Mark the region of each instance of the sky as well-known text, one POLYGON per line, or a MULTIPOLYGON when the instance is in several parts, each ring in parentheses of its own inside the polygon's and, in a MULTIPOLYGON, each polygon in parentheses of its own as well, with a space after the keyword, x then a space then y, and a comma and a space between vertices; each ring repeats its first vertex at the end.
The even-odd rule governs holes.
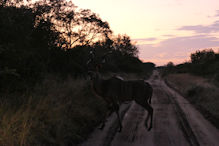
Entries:
POLYGON ((139 50, 139 58, 145 62, 154 62, 157 66, 166 64, 171 61, 176 65, 190 60, 190 54, 198 50, 211 48, 218 52, 219 52, 219 0, 72 0, 74 4, 80 8, 89 9, 99 15, 103 20, 108 22, 114 34, 126 34, 131 37, 132 41, 135 42, 139 50))

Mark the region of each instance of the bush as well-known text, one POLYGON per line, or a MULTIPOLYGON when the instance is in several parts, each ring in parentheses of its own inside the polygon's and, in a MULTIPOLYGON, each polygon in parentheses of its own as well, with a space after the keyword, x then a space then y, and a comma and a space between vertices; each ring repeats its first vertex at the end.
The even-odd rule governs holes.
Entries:
POLYGON ((217 87, 213 84, 204 78, 199 76, 195 76, 190 74, 174 74, 166 76, 166 78, 169 85, 170 85, 176 89, 193 104, 194 104, 196 108, 200 110, 203 115, 208 119, 217 127, 219 127, 219 105, 218 107, 219 102, 219 98, 218 87, 217 87))
POLYGON ((98 125, 106 112, 105 103, 102 99, 97 97, 92 94, 88 82, 84 80, 74 80, 70 78, 63 81, 59 79, 47 78, 43 83, 34 88, 34 92, 18 97, 14 97, 13 95, 5 97, 1 97, 0 113, 2 117, 0 121, 0 145, 37 145, 73 145, 86 139, 87 135, 92 131, 94 127, 98 125))

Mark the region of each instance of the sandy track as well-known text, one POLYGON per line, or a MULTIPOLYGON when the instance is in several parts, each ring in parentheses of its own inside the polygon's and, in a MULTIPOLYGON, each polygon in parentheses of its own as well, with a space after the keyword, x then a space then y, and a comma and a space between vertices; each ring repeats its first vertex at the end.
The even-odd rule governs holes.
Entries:
POLYGON ((149 81, 152 86, 154 90, 152 101, 152 106, 154 109, 154 116, 153 123, 154 125, 151 131, 148 132, 144 125, 144 122, 148 112, 134 102, 132 102, 129 104, 123 104, 120 108, 120 112, 122 113, 123 121, 123 129, 121 133, 117 133, 118 124, 117 119, 115 114, 108 118, 108 123, 107 121, 106 126, 103 131, 96 129, 91 135, 86 142, 83 143, 82 146, 146 146, 196 146, 200 145, 207 146, 215 146, 219 145, 219 130, 214 127, 184 98, 179 94, 167 86, 164 82, 159 76, 156 70, 149 81))

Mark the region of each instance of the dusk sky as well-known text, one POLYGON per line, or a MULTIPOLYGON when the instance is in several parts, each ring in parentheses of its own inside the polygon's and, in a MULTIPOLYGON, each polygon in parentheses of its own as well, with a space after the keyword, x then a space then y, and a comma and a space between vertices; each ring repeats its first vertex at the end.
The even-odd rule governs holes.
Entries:
POLYGON ((114 34, 127 34, 135 43, 136 41, 140 52, 138 57, 143 61, 147 62, 149 61, 153 62, 157 65, 163 65, 171 61, 175 64, 182 63, 189 60, 190 53, 200 49, 213 48, 217 53, 219 49, 219 0, 106 0, 73 0, 73 3, 80 8, 89 9, 96 13, 105 21, 109 23, 114 34))

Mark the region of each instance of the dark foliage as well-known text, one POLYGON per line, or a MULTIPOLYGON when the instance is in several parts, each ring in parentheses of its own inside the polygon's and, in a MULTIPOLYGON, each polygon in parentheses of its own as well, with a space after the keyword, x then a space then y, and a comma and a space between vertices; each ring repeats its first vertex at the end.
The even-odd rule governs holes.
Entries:
POLYGON ((102 67, 100 71, 105 72, 147 72, 144 64, 137 58, 138 49, 130 40, 129 36, 121 35, 114 37, 108 23, 101 20, 98 15, 89 10, 77 9, 72 2, 67 2, 63 0, 57 1, 40 1, 34 4, 30 4, 26 6, 22 5, 22 0, 20 1, 21 5, 7 1, 2 2, 0 6, 0 90, 9 91, 18 91, 26 89, 34 85, 35 83, 40 81, 49 73, 55 74, 64 78, 70 75, 71 76, 76 78, 81 77, 86 77, 88 68, 87 63, 89 59, 89 53, 92 49, 95 53, 95 64, 101 64, 102 67), (112 55, 108 55, 104 63, 102 63, 102 57, 110 51, 112 55))
POLYGON ((50 52, 50 48, 53 47, 55 39, 52 39, 57 36, 56 32, 54 31, 50 22, 41 20, 35 27, 35 19, 36 15, 31 11, 33 10, 23 7, 19 8, 11 7, 6 7, 0 6, 0 44, 1 48, 0 57, 0 69, 3 70, 7 68, 15 70, 19 77, 17 75, 16 77, 11 74, 3 75, 3 73, 0 77, 6 81, 1 80, 1 87, 5 87, 9 84, 12 84, 22 82, 26 82, 31 83, 36 81, 34 80, 39 80, 43 75, 46 71, 48 63, 48 57, 50 52))
POLYGON ((101 20, 99 16, 89 10, 79 9, 70 1, 63 0, 45 1, 43 0, 33 4, 30 3, 24 6, 23 0, 0 0, 0 98, 1 105, 0 110, 1 116, 0 125, 1 129, 0 134, 0 145, 73 145, 84 140, 87 136, 100 121, 106 112, 105 103, 99 98, 93 95, 89 82, 83 79, 74 79, 77 78, 86 78, 89 69, 94 69, 98 66, 101 73, 117 72, 138 73, 149 74, 154 67, 154 63, 142 63, 138 58, 138 49, 131 41, 129 37, 125 35, 113 36, 112 32, 107 22, 101 20), (88 66, 88 60, 93 57, 92 62, 93 66, 88 66))
POLYGON ((209 50, 197 51, 196 52, 191 54, 191 62, 188 62, 174 66, 175 65, 166 64, 168 65, 164 68, 163 69, 163 75, 171 73, 191 73, 196 75, 208 77, 212 77, 218 81, 219 81, 219 54, 214 52, 212 49, 207 49, 209 50))

